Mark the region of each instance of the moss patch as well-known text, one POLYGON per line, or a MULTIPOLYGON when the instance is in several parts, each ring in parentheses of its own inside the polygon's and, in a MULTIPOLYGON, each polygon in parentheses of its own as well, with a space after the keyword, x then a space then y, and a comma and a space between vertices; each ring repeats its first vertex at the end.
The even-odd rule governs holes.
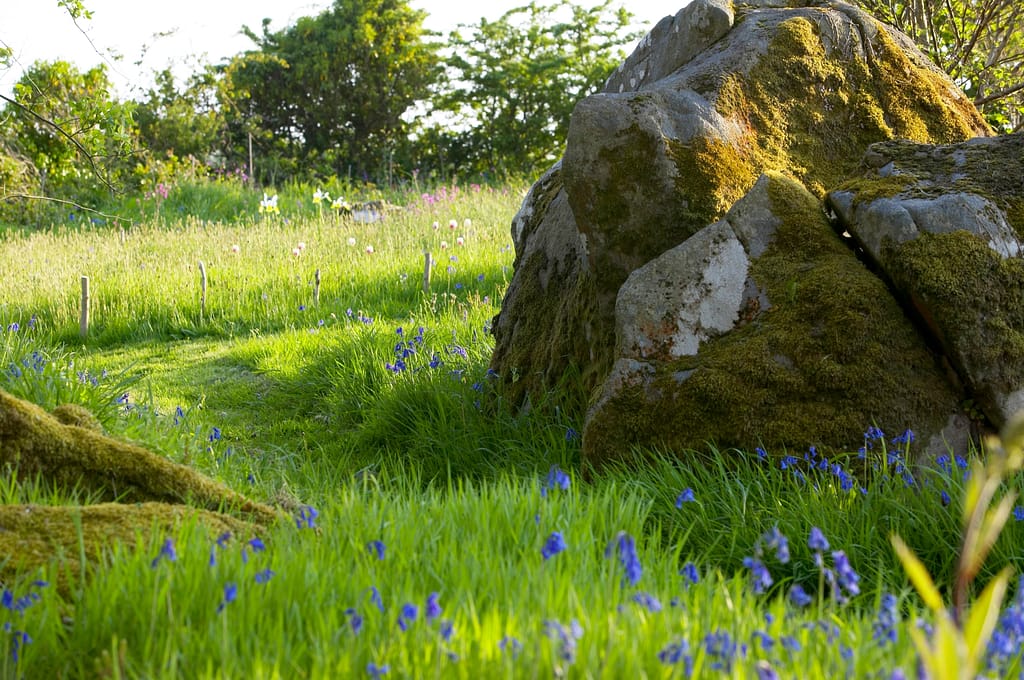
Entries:
POLYGON ((918 310, 957 368, 973 398, 994 426, 1002 426, 1000 397, 1021 388, 1024 383, 1024 260, 1016 258, 1003 259, 982 240, 965 230, 942 234, 923 234, 912 241, 896 246, 890 243, 882 247, 882 265, 900 291, 913 291, 908 302, 918 310))
POLYGON ((594 464, 622 455, 630 443, 667 447, 679 451, 703 447, 707 443, 749 449, 760 444, 777 451, 815 445, 849 450, 861 445, 863 431, 872 423, 894 433, 910 427, 938 433, 960 400, 920 338, 882 282, 868 271, 832 231, 816 200, 793 180, 773 174, 768 189, 774 213, 783 221, 768 249, 752 264, 751 277, 772 303, 729 334, 702 344, 698 355, 658 367, 652 386, 617 395, 587 427, 584 455, 594 464))
POLYGON ((18 573, 28 573, 57 559, 63 560, 64 567, 55 572, 58 589, 65 590, 69 583, 68 575, 78 579, 85 575, 84 569, 99 564, 105 552, 118 543, 133 547, 144 547, 158 540, 175 536, 184 524, 193 522, 205 528, 214 538, 228 531, 235 537, 247 538, 263 533, 261 526, 219 513, 163 503, 126 504, 105 503, 88 506, 56 506, 8 505, 0 506, 0 558, 0 582, 10 583, 18 573))
POLYGON ((875 165, 892 163, 892 174, 882 178, 876 174, 846 182, 836 189, 853 193, 855 206, 879 199, 898 196, 915 197, 935 197, 950 193, 967 193, 982 196, 1001 209, 1018 236, 1024 239, 1024 133, 1003 136, 990 142, 975 142, 941 146, 924 145, 906 141, 890 141, 874 145, 871 150, 875 165))
POLYGON ((785 170, 803 182, 816 196, 855 173, 868 144, 888 139, 903 138, 926 142, 953 142, 989 132, 986 124, 965 98, 953 96, 948 83, 933 71, 916 66, 896 45, 880 25, 871 42, 871 63, 860 57, 826 52, 817 19, 826 13, 800 15, 779 24, 766 53, 750 73, 727 75, 715 101, 717 110, 751 132, 743 148, 755 169, 785 170))
POLYGON ((171 503, 188 503, 213 511, 224 511, 255 522, 272 523, 283 516, 268 506, 256 503, 187 467, 179 465, 139 447, 105 436, 94 429, 65 424, 36 405, 17 399, 0 389, 0 465, 12 469, 19 478, 39 477, 59 488, 77 488, 102 500, 130 502, 160 501, 171 503))

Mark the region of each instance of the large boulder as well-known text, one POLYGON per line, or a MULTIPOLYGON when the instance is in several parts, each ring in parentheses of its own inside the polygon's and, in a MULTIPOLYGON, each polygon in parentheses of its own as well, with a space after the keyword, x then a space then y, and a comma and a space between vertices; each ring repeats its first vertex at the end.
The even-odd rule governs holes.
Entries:
MULTIPOLYGON (((856 172, 866 149, 874 142, 902 138, 926 142, 956 142, 990 132, 968 99, 903 36, 845 2, 829 2, 802 7, 734 6, 715 0, 697 0, 658 25, 608 82, 603 92, 579 102, 572 116, 564 158, 533 187, 513 223, 515 274, 493 327, 496 343, 492 364, 507 398, 523 405, 559 386, 590 412, 585 425, 584 455, 596 464, 628 443, 697 446, 711 439, 722 445, 827 443, 853 446, 872 418, 897 428, 927 424, 936 436, 952 413, 953 392, 940 390, 918 408, 860 407, 843 415, 853 374, 883 390, 890 382, 881 363, 870 370, 841 364, 857 360, 853 351, 818 358, 840 366, 820 366, 818 383, 808 377, 762 386, 760 403, 807 404, 782 388, 843 397, 789 424, 752 413, 750 400, 728 401, 722 391, 754 393, 755 368, 720 370, 695 412, 676 391, 680 384, 690 391, 707 379, 692 354, 677 355, 635 322, 697 328, 679 347, 701 355, 716 337, 730 344, 752 332, 737 329, 736 304, 752 329, 780 310, 786 295, 758 271, 756 248, 770 248, 770 236, 759 246, 727 231, 719 222, 765 172, 782 171, 817 198, 856 172), (647 294, 640 278, 624 288, 631 275, 653 262, 644 275, 666 289, 723 289, 677 318, 682 300, 665 300, 663 310, 643 309, 647 294), (703 412, 720 409, 719 427, 708 426, 703 412), (628 392, 638 406, 625 413, 628 392), (825 416, 838 418, 844 425, 821 423, 825 416)), ((815 355, 797 356, 799 347, 777 348, 761 337, 764 355, 782 360, 755 365, 780 375, 804 369, 815 355)), ((847 284, 845 270, 822 282, 817 259, 799 254, 796 272, 807 271, 785 283, 799 291, 807 278, 824 292, 847 284)), ((895 351, 888 358, 923 365, 928 357, 916 351, 911 360, 895 351)), ((826 337, 846 330, 817 322, 817 333, 826 337)), ((820 219, 798 228, 828 232, 829 224, 820 219)), ((910 330, 878 329, 881 337, 910 330)), ((892 322, 887 312, 872 322, 892 322)))
POLYGON ((997 138, 977 139, 956 145, 934 146, 904 142, 887 142, 872 146, 866 157, 867 173, 829 193, 828 201, 846 230, 855 238, 954 367, 975 406, 993 426, 1002 427, 1015 413, 1024 409, 1024 242, 1024 132, 997 138))
POLYGON ((677 450, 701 448, 710 441, 722 446, 861 445, 866 427, 873 424, 896 434, 912 424, 928 449, 938 452, 948 443, 964 446, 968 422, 957 414, 961 397, 883 282, 858 261, 855 252, 832 231, 818 200, 795 180, 769 172, 723 218, 630 274, 616 299, 616 361, 588 418, 583 443, 590 462, 609 460, 638 442, 677 450))

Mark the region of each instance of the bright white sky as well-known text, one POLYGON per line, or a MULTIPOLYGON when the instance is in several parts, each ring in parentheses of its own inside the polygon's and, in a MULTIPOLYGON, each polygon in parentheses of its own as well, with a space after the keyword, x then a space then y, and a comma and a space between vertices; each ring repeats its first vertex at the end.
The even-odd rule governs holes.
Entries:
MULTIPOLYGON (((0 41, 14 50, 15 68, 0 71, 0 93, 9 95, 23 68, 38 60, 69 60, 86 70, 107 58, 109 75, 121 97, 128 97, 151 82, 151 74, 175 63, 177 74, 188 72, 182 65, 190 54, 202 57, 213 64, 252 47, 252 43, 238 32, 243 24, 259 32, 264 17, 270 17, 272 30, 292 25, 299 17, 316 15, 332 4, 330 0, 175 0, 169 3, 150 0, 85 0, 85 6, 93 11, 93 19, 78 22, 88 37, 79 30, 55 0, 0 0, 0 41)), ((413 7, 427 11, 426 27, 445 34, 460 24, 478 23, 481 16, 493 21, 509 9, 528 4, 529 0, 490 0, 474 3, 475 9, 467 12, 465 0, 410 0, 413 7)), ((664 16, 675 14, 689 0, 643 0, 635 3, 623 0, 634 14, 638 27, 648 30, 664 16)), ((576 0, 577 5, 598 6, 601 0, 576 0)))

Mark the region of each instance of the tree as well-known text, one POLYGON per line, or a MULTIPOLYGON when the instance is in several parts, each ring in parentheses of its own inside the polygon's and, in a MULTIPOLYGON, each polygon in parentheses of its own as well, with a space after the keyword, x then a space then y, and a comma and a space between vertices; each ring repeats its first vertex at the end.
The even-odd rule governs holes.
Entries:
POLYGON ((141 144, 150 152, 157 156, 172 153, 180 157, 192 156, 208 163, 219 149, 225 128, 225 122, 218 103, 219 88, 216 75, 212 68, 197 68, 187 80, 181 90, 176 87, 175 78, 169 68, 155 74, 154 86, 147 91, 142 101, 137 103, 135 111, 135 122, 138 128, 141 144))
POLYGON ((272 152, 337 173, 380 173, 387 168, 391 152, 407 132, 408 123, 402 117, 417 101, 426 98, 439 73, 437 49, 422 25, 426 13, 411 9, 406 0, 336 0, 331 8, 318 16, 301 18, 294 26, 272 33, 264 20, 262 36, 244 29, 259 48, 234 58, 225 68, 225 111, 236 148, 246 142, 251 133, 264 154, 272 152))
POLYGON ((617 65, 626 57, 621 48, 639 36, 627 30, 632 15, 624 9, 611 10, 612 0, 590 9, 575 5, 569 0, 559 0, 549 5, 531 4, 511 10, 496 21, 481 20, 476 26, 459 26, 472 32, 465 39, 459 29, 450 35, 448 86, 439 96, 437 111, 448 113, 455 125, 432 131, 432 138, 442 143, 446 137, 454 152, 460 149, 468 156, 452 160, 479 170, 503 173, 531 173, 553 162, 561 152, 573 106, 582 98, 598 90, 617 65))
POLYGON ((40 180, 39 192, 44 195, 50 192, 69 198, 97 198, 102 191, 112 190, 121 172, 127 169, 126 160, 133 145, 132 105, 112 98, 110 84, 102 65, 82 73, 67 61, 35 62, 28 68, 14 87, 14 99, 4 97, 6 103, 0 115, 0 137, 9 157, 24 159, 33 166, 40 180))
POLYGON ((995 129, 1005 132, 1024 130, 1024 5, 1018 0, 860 0, 861 5, 881 20, 894 26, 911 37, 930 57, 960 85, 995 129))

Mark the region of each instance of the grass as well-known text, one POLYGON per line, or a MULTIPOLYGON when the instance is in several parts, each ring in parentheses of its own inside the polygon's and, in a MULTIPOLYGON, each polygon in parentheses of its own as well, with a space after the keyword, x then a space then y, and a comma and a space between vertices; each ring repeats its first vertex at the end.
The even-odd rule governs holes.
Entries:
MULTIPOLYGON (((524 414, 508 407, 488 382, 489 327, 512 273, 509 225, 524 188, 452 190, 405 198, 409 208, 380 223, 361 225, 282 198, 282 215, 257 216, 258 194, 241 195, 233 222, 209 222, 201 212, 225 190, 206 196, 192 186, 178 201, 189 209, 121 231, 109 226, 56 225, 43 233, 7 232, 0 236, 0 387, 50 408, 69 402, 85 404, 111 432, 186 463, 259 500, 314 507, 317 519, 276 526, 258 544, 243 535, 224 542, 195 525, 135 550, 117 545, 68 593, 43 584, 81 559, 71 554, 3 586, 10 596, 0 608, 0 677, 142 678, 525 677, 771 677, 895 677, 916 672, 917 656, 907 631, 930 622, 888 543, 891 532, 903 536, 946 591, 955 571, 965 470, 952 460, 945 470, 907 470, 901 461, 908 445, 870 437, 866 451, 824 463, 810 452, 648 451, 585 482, 579 473, 580 414, 559 409, 557 395, 524 414), (835 597, 827 572, 838 574, 837 550, 846 554, 861 580, 835 597), (79 338, 79 276, 90 276, 93 306, 88 338, 79 338), (766 536, 777 530, 789 538, 789 560, 781 560, 766 536), (422 290, 423 250, 437 259, 429 293, 422 290), (894 636, 879 609, 888 594, 896 597, 894 636), (812 526, 820 528, 832 546, 824 552, 807 545, 812 526), (208 271, 206 305, 200 306, 198 261, 208 271), (802 608, 789 599, 797 584, 813 596, 802 608), (771 585, 751 578, 762 563, 771 574, 771 585), (314 271, 322 275, 318 300, 313 297, 314 271), (428 599, 442 608, 428 618, 428 599)), ((0 486, 3 504, 89 503, 80 493, 7 477, 0 486)), ((1021 567, 1024 524, 1011 520, 983 573, 982 583, 1006 564, 1021 567)), ((1021 595, 999 629, 1019 650, 1021 595)), ((991 676, 1016 674, 1020 651, 1001 656, 993 650, 991 676)))

